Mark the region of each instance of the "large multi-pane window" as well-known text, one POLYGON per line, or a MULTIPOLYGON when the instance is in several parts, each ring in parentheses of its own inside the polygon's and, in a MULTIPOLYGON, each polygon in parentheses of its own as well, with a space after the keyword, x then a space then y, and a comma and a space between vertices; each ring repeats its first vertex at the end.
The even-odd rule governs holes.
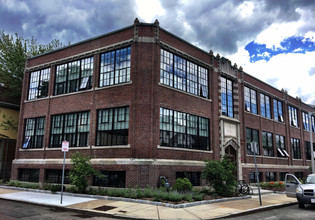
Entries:
POLYGON ((93 64, 93 57, 88 57, 90 58, 86 58, 79 60, 63 64, 57 66, 56 71, 56 75, 54 95, 58 95, 68 93, 76 92, 80 90, 90 89, 92 86, 93 64))
POLYGON ((23 168, 19 168, 18 171, 18 179, 19 181, 34 182, 39 182, 39 171, 41 170, 37 169, 31 169, 23 168))
POLYGON ((121 107, 117 108, 113 108, 100 110, 99 109, 98 114, 97 129, 96 146, 100 146, 123 145, 127 145, 128 143, 129 116, 129 107, 121 107))
POLYGON ((311 160, 311 149, 310 142, 306 141, 305 142, 305 155, 307 160, 311 160))
POLYGON ((311 116, 311 122, 312 132, 315 132, 315 116, 311 116))
POLYGON ((102 176, 101 177, 93 176, 93 186, 111 187, 120 188, 125 188, 126 176, 126 171, 110 171, 102 170, 101 172, 102 176))
POLYGON ((279 157, 289 157, 289 156, 285 148, 285 137, 281 135, 276 134, 278 135, 276 135, 276 139, 277 155, 279 157))
POLYGON ((161 55, 160 78, 161 83, 180 90, 185 91, 192 94, 203 97, 208 98, 208 70, 205 68, 191 62, 185 59, 165 50, 161 49, 161 55))
POLYGON ((274 119, 280 122, 284 122, 283 115, 283 111, 282 102, 275 99, 273 101, 274 115, 274 119))
POLYGON ((131 47, 126 47, 128 48, 123 48, 101 54, 100 72, 100 76, 99 87, 103 87, 112 85, 117 84, 125 83, 130 81, 130 69, 131 51, 131 47))
POLYGON ((221 77, 221 99, 222 111, 222 115, 223 115, 234 118, 233 107, 233 85, 232 80, 230 80, 224 77, 221 77))
POLYGON ((258 181, 257 178, 256 172, 250 172, 249 175, 249 183, 257 183, 257 181, 260 182, 262 182, 262 174, 264 173, 260 172, 258 174, 258 181))
POLYGON ((245 106, 245 110, 252 113, 257 114, 257 98, 256 91, 250 88, 246 87, 244 87, 244 92, 245 106))
POLYGON ((297 110, 295 107, 289 106, 289 121, 291 126, 298 127, 298 123, 297 110))
POLYGON ((270 118, 271 118, 271 114, 270 101, 270 97, 266 95, 262 94, 260 94, 260 113, 263 117, 270 118))
POLYGON ((308 113, 304 112, 302 112, 303 126, 304 130, 310 131, 309 130, 310 127, 309 126, 309 117, 308 113))
POLYGON ((192 149, 203 150, 210 150, 209 137, 209 119, 194 115, 164 108, 160 108, 160 145, 163 146, 175 147, 192 149))
POLYGON ((48 96, 48 92, 50 73, 50 69, 48 68, 46 69, 40 70, 33 72, 31 72, 30 76, 29 89, 28 96, 28 100, 29 100, 46 97, 48 96))
POLYGON ((262 132, 262 137, 263 153, 264 151, 263 155, 266 156, 268 156, 273 157, 274 155, 273 141, 273 137, 272 133, 266 132, 262 132))
POLYGON ((276 178, 275 173, 276 172, 265 172, 266 183, 267 182, 275 181, 276 180, 275 176, 276 178))
POLYGON ((301 159, 301 153, 300 144, 300 140, 295 138, 291 138, 291 143, 293 155, 294 160, 295 159, 301 159))
MULTIPOLYGON (((62 169, 45 169, 45 182, 48 183, 55 183, 60 184, 62 181, 62 169)), ((70 174, 70 170, 65 170, 64 177, 64 183, 66 184, 70 184, 70 177, 69 179, 70 174)))
POLYGON ((258 155, 260 154, 259 143, 259 134, 258 130, 249 128, 246 128, 246 138, 247 154, 250 155, 254 155, 255 151, 254 146, 251 145, 252 142, 256 144, 256 156, 258 153, 258 155))
POLYGON ((69 141, 69 147, 80 147, 87 146, 89 142, 89 134, 90 116, 90 112, 78 112, 80 113, 75 113, 56 115, 52 116, 50 142, 50 147, 61 147, 62 141, 69 141))
POLYGON ((45 131, 45 119, 44 117, 41 117, 37 118, 33 118, 27 119, 25 120, 24 139, 23 138, 24 141, 22 147, 23 149, 32 148, 41 148, 43 147, 43 143, 45 131))

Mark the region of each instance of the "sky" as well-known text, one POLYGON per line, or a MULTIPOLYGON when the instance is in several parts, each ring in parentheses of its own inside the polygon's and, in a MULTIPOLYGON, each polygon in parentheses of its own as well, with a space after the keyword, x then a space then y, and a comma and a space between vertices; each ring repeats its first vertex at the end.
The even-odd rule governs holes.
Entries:
POLYGON ((229 59, 232 63, 242 67, 245 72, 267 83, 280 90, 287 90, 289 95, 301 98, 304 103, 315 105, 315 0, 200 0, 0 0, 0 30, 4 30, 8 34, 18 33, 19 36, 29 39, 33 36, 40 44, 46 44, 55 38, 65 44, 78 42, 132 25, 137 17, 140 22, 153 23, 157 18, 161 27, 183 39, 208 52, 212 49, 214 53, 229 59))

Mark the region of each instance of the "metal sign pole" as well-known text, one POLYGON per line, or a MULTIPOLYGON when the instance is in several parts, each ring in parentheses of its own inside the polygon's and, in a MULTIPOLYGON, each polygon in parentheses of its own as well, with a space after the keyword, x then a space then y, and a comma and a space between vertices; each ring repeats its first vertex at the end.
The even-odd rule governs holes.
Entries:
POLYGON ((63 164, 62 175, 61 193, 61 199, 60 204, 62 204, 63 196, 63 189, 64 181, 65 165, 65 157, 66 153, 69 149, 69 142, 67 141, 63 141, 62 144, 62 152, 64 152, 63 164))
POLYGON ((251 144, 253 149, 254 149, 254 160, 255 164, 256 176, 257 183, 259 196, 260 206, 262 206, 261 195, 260 191, 259 176, 257 165, 256 158, 256 153, 257 147, 256 143, 252 142, 251 144))
POLYGON ((63 196, 63 192, 64 178, 65 163, 65 159, 66 151, 64 151, 63 166, 62 173, 62 177, 61 192, 61 199, 60 204, 62 204, 63 196))

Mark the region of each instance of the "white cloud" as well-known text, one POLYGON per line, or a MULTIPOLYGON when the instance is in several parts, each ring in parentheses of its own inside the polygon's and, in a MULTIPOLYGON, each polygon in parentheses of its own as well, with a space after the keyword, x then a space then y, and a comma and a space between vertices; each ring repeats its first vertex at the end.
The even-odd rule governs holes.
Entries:
POLYGON ((146 22, 152 22, 157 18, 155 17, 160 16, 164 15, 165 11, 162 7, 159 1, 160 0, 149 0, 151 1, 145 0, 136 0, 137 9, 137 13, 140 17, 142 19, 146 22))
POLYGON ((293 97, 297 96, 301 98, 303 102, 310 104, 315 104, 315 74, 310 74, 311 69, 315 67, 315 52, 297 53, 281 54, 271 57, 269 61, 263 60, 258 61, 254 63, 249 63, 249 56, 248 52, 244 49, 240 49, 237 53, 233 55, 228 57, 233 63, 235 62, 242 66, 245 72, 265 82, 270 83, 274 87, 280 90, 283 88, 288 91, 289 95, 293 97))
POLYGON ((245 18, 252 15, 253 14, 254 6, 253 2, 247 1, 244 2, 240 5, 238 6, 236 10, 239 12, 242 18, 245 18))
POLYGON ((293 36, 297 34, 297 30, 302 24, 301 20, 297 22, 281 23, 275 23, 270 26, 259 34, 256 38, 255 42, 262 44, 266 44, 267 49, 268 48, 283 49, 285 49, 279 44, 286 38, 293 36))
POLYGON ((24 12, 29 13, 31 12, 29 8, 25 2, 18 1, 14 0, 3 0, 5 1, 1 2, 1 5, 8 8, 10 10, 18 12, 24 12))

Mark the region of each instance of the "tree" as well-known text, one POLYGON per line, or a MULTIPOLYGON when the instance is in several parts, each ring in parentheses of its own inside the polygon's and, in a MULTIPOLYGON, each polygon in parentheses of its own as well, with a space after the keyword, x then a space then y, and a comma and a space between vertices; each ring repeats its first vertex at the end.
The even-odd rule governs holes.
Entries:
POLYGON ((100 176, 100 175, 99 171, 95 170, 92 166, 90 162, 90 158, 89 156, 85 156, 79 152, 77 152, 71 155, 72 168, 70 170, 70 177, 71 183, 77 187, 79 192, 85 192, 86 188, 88 185, 88 178, 92 176, 93 175, 100 176))
POLYGON ((234 174, 233 174, 236 168, 234 164, 225 156, 224 156, 221 161, 214 160, 210 160, 206 162, 206 166, 203 171, 202 176, 210 186, 214 188, 215 192, 221 195, 229 196, 233 194, 236 183, 235 177, 234 174))
POLYGON ((35 56, 63 47, 62 43, 55 39, 46 45, 38 44, 36 40, 32 36, 31 40, 22 38, 17 35, 19 34, 11 35, 7 34, 2 30, 0 33, 0 83, 3 83, 6 88, 7 94, 12 97, 20 97, 22 90, 22 84, 24 72, 25 64, 27 57, 35 56))

